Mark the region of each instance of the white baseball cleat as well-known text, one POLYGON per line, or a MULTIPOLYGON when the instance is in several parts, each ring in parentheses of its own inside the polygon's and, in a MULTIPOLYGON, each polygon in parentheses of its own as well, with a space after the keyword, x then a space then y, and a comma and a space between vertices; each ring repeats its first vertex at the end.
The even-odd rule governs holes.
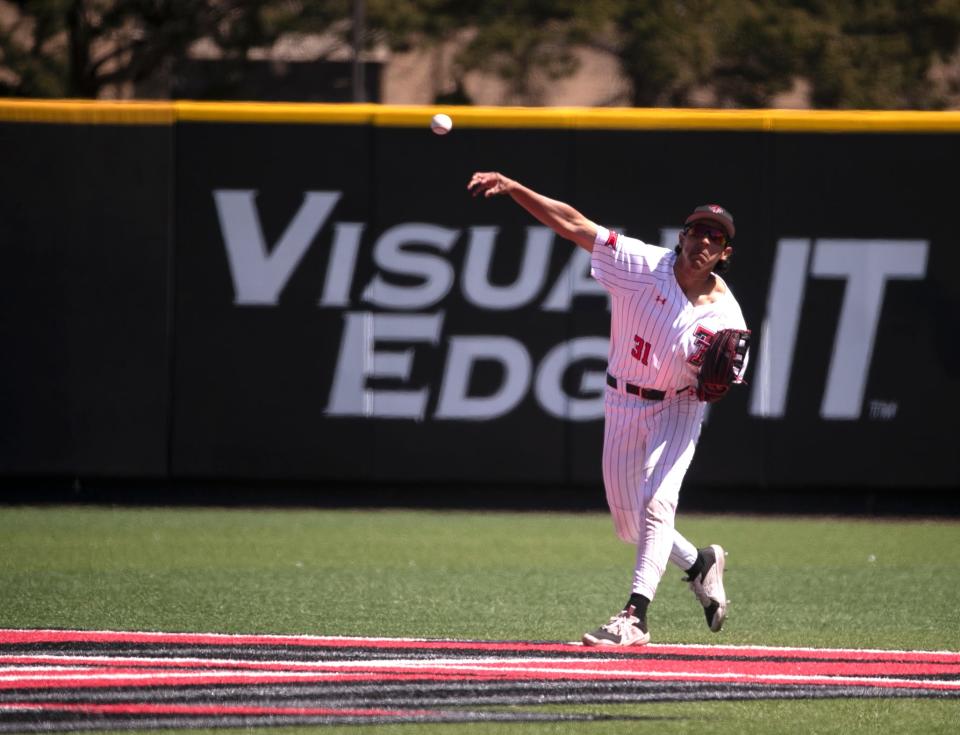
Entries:
POLYGON ((620 647, 645 645, 651 640, 648 632, 641 629, 639 619, 634 614, 635 607, 631 606, 610 618, 609 622, 594 631, 584 634, 582 641, 585 646, 616 646, 620 647))
POLYGON ((691 589, 704 608, 707 624, 712 632, 720 632, 726 616, 728 603, 723 584, 723 575, 725 564, 725 552, 721 546, 715 544, 700 550, 706 561, 705 569, 698 575, 688 580, 691 589))

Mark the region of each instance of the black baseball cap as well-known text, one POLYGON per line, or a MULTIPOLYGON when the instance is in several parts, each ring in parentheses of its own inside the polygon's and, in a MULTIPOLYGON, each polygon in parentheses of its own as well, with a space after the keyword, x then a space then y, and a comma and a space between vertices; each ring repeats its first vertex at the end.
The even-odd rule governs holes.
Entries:
POLYGON ((735 235, 735 229, 733 217, 731 213, 723 207, 717 204, 706 204, 697 207, 685 220, 685 226, 697 221, 706 220, 713 221, 721 225, 728 235, 728 239, 732 240, 735 235))

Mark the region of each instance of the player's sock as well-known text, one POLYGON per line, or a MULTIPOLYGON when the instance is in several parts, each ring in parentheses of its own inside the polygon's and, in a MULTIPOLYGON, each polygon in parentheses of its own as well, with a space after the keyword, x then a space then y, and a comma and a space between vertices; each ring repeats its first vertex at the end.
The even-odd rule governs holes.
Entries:
POLYGON ((631 605, 634 609, 634 615, 639 619, 638 627, 644 632, 648 632, 646 616, 650 600, 644 596, 637 593, 632 593, 627 603, 624 607, 624 610, 630 609, 631 605))
POLYGON ((705 565, 705 561, 703 557, 702 552, 698 551, 697 558, 695 562, 690 568, 686 570, 686 577, 685 581, 691 581, 702 573, 705 565))
POLYGON ((712 548, 708 547, 702 549, 698 549, 697 558, 693 565, 686 571, 686 581, 691 581, 696 577, 700 576, 716 562, 715 555, 712 548))

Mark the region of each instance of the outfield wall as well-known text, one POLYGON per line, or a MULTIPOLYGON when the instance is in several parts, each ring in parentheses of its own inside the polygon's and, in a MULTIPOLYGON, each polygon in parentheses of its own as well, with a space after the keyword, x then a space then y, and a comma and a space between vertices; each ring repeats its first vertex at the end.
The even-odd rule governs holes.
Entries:
POLYGON ((593 485, 598 483, 608 306, 582 251, 556 238, 508 200, 474 201, 464 188, 474 170, 496 169, 580 208, 589 218, 654 243, 672 246, 684 216, 697 204, 718 201, 735 213, 738 231, 729 281, 756 336, 747 386, 711 409, 689 482, 731 488, 850 487, 954 489, 960 477, 950 422, 957 410, 958 252, 951 164, 960 159, 960 113, 918 113, 444 108, 456 121, 450 136, 434 137, 426 127, 434 108, 301 104, 107 103, 0 101, 0 135, 8 157, 2 188, 4 259, 0 328, 6 359, 0 394, 0 474, 6 477, 82 477, 593 485))

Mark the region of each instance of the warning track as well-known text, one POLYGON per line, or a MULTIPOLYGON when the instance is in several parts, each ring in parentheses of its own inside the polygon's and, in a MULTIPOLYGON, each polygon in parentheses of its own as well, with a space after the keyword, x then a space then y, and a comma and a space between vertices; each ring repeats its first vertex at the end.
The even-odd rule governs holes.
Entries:
POLYGON ((960 652, 936 652, 652 644, 628 651, 585 648, 577 644, 297 636, 0 629, 0 732, 47 732, 98 729, 233 727, 411 722, 522 721, 602 718, 595 714, 543 712, 544 704, 578 705, 676 700, 867 697, 925 697, 960 698, 960 652))

